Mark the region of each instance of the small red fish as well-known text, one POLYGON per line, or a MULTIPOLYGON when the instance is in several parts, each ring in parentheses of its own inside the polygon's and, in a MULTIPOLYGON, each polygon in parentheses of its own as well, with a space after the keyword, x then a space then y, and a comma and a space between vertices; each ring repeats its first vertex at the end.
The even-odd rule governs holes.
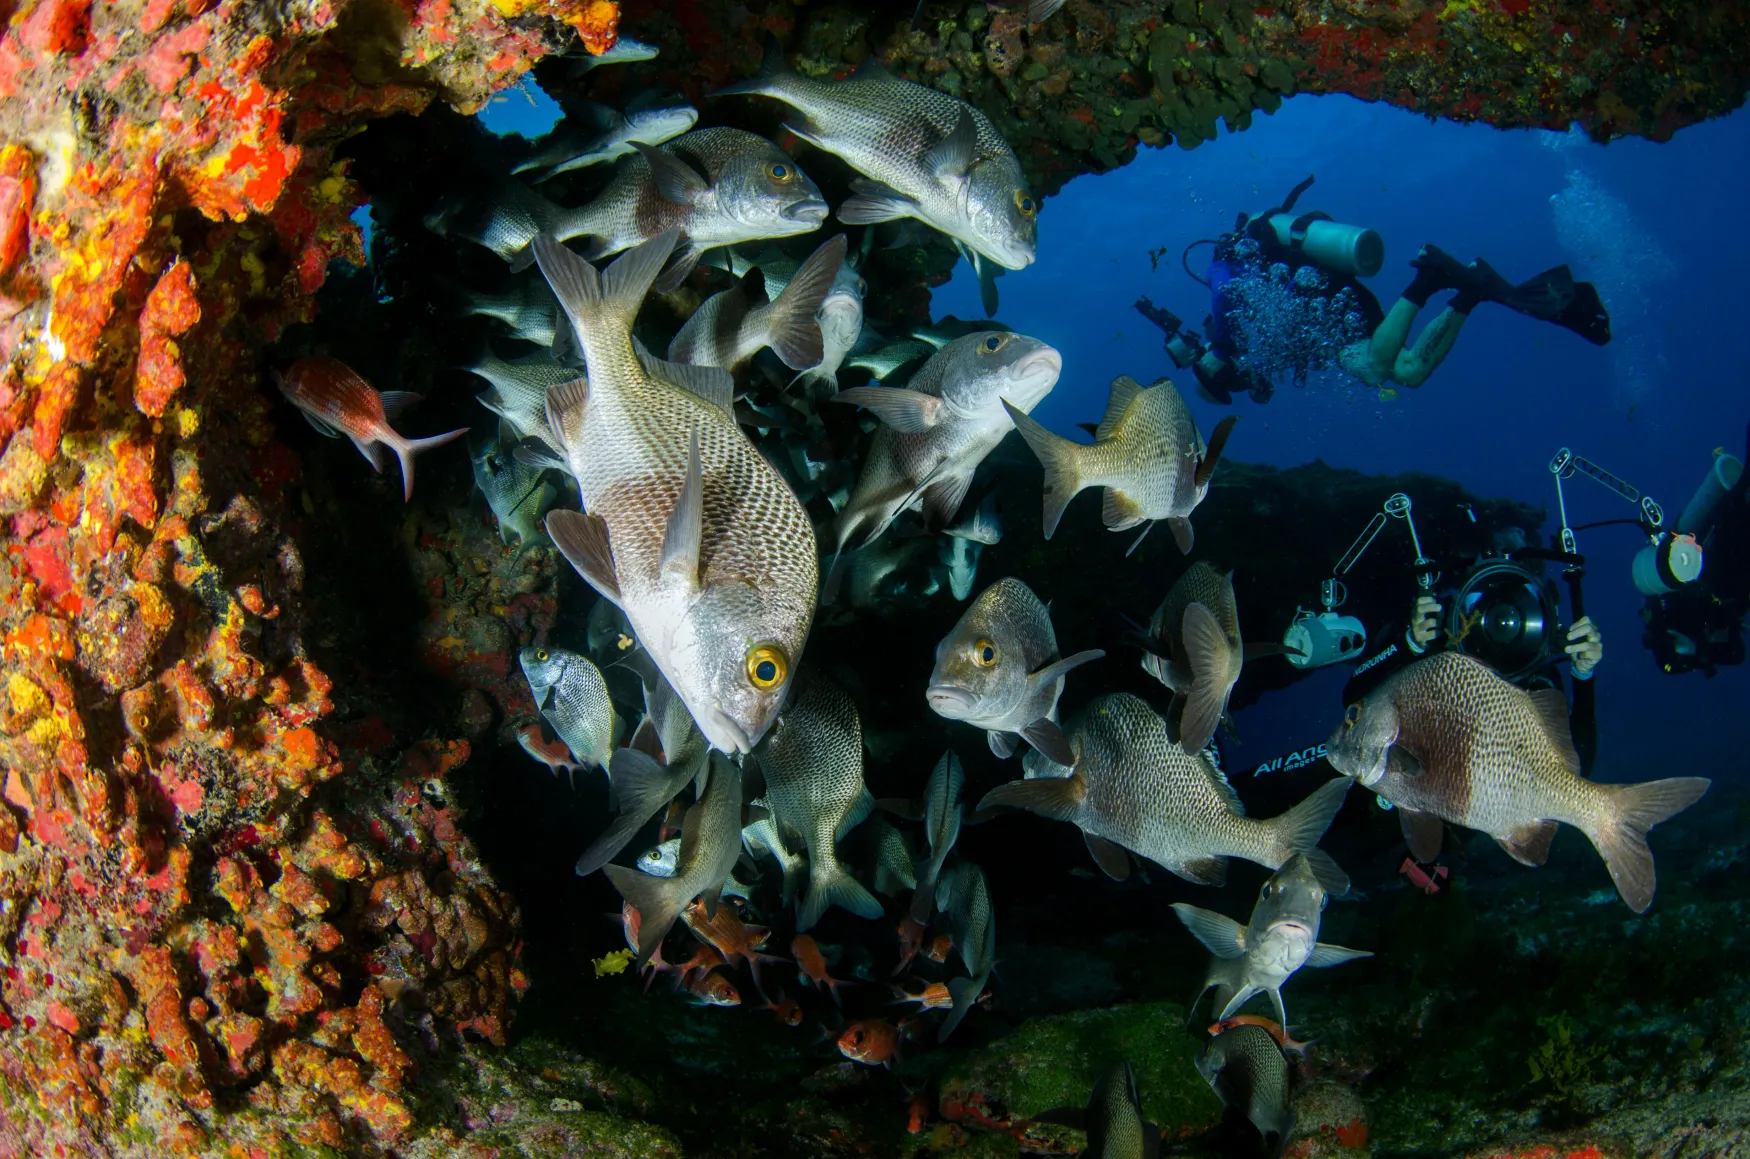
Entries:
MULTIPOLYGON (((622 925, 628 948, 637 953, 639 947, 639 938, 641 922, 641 914, 629 903, 623 901, 621 917, 622 925)), ((659 945, 645 967, 646 981, 644 991, 648 992, 650 985, 658 974, 673 968, 663 961, 659 945)))
POLYGON ((945 982, 934 982, 926 984, 921 991, 910 991, 899 985, 889 986, 895 996, 893 1005, 908 1002, 916 1002, 921 1010, 950 1008, 953 1003, 950 992, 945 982))
POLYGON ((544 739, 542 725, 537 722, 519 731, 517 737, 519 744, 533 758, 547 765, 550 771, 556 776, 560 773, 574 774, 585 770, 585 766, 577 763, 565 742, 556 738, 550 741, 544 739))
POLYGON ((683 913, 683 919, 694 934, 717 949, 726 961, 732 963, 739 959, 747 962, 757 984, 759 980, 759 966, 762 961, 782 961, 775 956, 761 952, 770 934, 769 928, 745 925, 729 904, 719 904, 714 916, 706 918, 702 901, 693 901, 683 913))
POLYGON ((835 1003, 839 1003, 838 988, 848 983, 830 978, 825 957, 819 946, 810 935, 800 934, 793 940, 791 949, 800 973, 805 980, 815 986, 827 989, 832 995, 835 1003))
POLYGON ((725 974, 708 971, 687 984, 685 988, 696 1004, 718 1006, 737 1006, 742 1000, 738 991, 725 974))
POLYGON ((925 932, 925 926, 912 918, 908 913, 902 919, 897 931, 900 945, 900 960, 893 972, 893 976, 897 976, 905 971, 920 950, 925 932))
POLYGON ((930 1101, 925 1091, 921 1091, 913 1097, 909 1107, 907 1130, 909 1134, 918 1134, 923 1130, 930 1117, 930 1101))
POLYGON ((1399 870, 1411 883, 1428 895, 1433 895, 1438 893, 1449 876, 1449 869, 1443 865, 1434 866, 1431 871, 1425 870, 1412 858, 1406 857, 1399 870))
POLYGON ((899 1046, 899 1030, 891 1023, 880 1018, 852 1023, 839 1037, 837 1045, 842 1054, 858 1063, 891 1067, 892 1062, 898 1060, 899 1046))
POLYGON ((726 963, 722 954, 710 945, 699 945, 689 960, 683 963, 672 965, 667 965, 661 968, 675 973, 677 988, 690 989, 698 977, 702 977, 726 963))
POLYGON ((943 933, 938 935, 932 940, 926 953, 927 957, 938 963, 944 963, 952 949, 953 944, 951 934, 943 933))
POLYGON ((378 392, 348 366, 333 358, 309 357, 296 360, 276 381, 282 393, 323 434, 348 437, 378 473, 384 471, 383 446, 393 451, 399 460, 404 486, 404 501, 410 501, 414 482, 413 458, 418 453, 449 442, 467 433, 466 427, 428 438, 409 439, 393 430, 390 423, 422 396, 404 391, 378 392))
POLYGON ((1267 1018, 1256 1015, 1242 1014, 1228 1017, 1211 1024, 1206 1031, 1213 1036, 1242 1025, 1250 1025, 1262 1028, 1272 1036, 1283 1050, 1305 1055, 1308 1043, 1295 1040, 1289 1035, 1287 1028, 1267 1018))
POLYGON ((803 1012, 799 1004, 795 999, 786 997, 781 989, 776 991, 776 999, 767 1001, 761 1008, 772 1012, 780 1021, 789 1026, 799 1026, 803 1019, 803 1012))

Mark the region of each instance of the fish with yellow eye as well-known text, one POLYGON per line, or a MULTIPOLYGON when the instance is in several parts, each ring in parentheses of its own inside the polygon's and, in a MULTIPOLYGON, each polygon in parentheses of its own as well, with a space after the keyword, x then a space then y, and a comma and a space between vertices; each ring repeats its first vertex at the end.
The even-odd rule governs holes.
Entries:
POLYGON ((618 724, 603 674, 587 657, 564 649, 532 646, 521 649, 519 661, 539 710, 579 763, 606 770, 618 734, 618 724))
POLYGON ((589 377, 555 387, 546 396, 551 433, 578 485, 585 512, 552 511, 545 522, 550 539, 583 578, 624 612, 634 635, 713 748, 730 753, 749 752, 776 719, 812 621, 818 587, 817 550, 810 520, 785 481, 741 431, 732 412, 730 376, 720 369, 646 362, 631 340, 631 323, 677 237, 672 231, 630 251, 601 274, 571 251, 544 238, 535 240, 536 255, 574 325, 589 377))
POLYGON ((926 699, 936 714, 986 729, 991 750, 1002 759, 1013 755, 1023 737, 1054 763, 1071 766, 1076 760, 1055 718, 1066 672, 1105 655, 1097 648, 1061 658, 1047 608, 1025 584, 1014 578, 1003 578, 983 591, 937 648, 926 699))

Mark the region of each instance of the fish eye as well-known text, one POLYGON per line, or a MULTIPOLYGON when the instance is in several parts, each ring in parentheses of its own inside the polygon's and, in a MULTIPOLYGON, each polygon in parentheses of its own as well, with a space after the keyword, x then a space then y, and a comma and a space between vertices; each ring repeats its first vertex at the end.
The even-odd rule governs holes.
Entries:
POLYGON ((767 167, 768 176, 773 180, 782 183, 786 183, 794 179, 796 170, 793 165, 783 162, 774 162, 767 167))
POLYGON ((759 690, 768 691, 782 684, 787 675, 788 663, 784 653, 776 644, 759 644, 750 649, 746 657, 745 668, 748 679, 759 690))
POLYGON ((1005 332, 991 334, 981 341, 978 348, 981 354, 994 353, 1001 350, 1012 338, 1011 334, 1005 332))
POLYGON ((536 650, 535 657, 538 662, 546 662, 549 658, 549 651, 543 648, 536 650))
POLYGON ((987 669, 992 667, 998 662, 999 652, 994 642, 987 638, 980 638, 973 643, 972 650, 972 660, 976 666, 987 669))
POLYGON ((1358 722, 1361 712, 1361 704, 1350 704, 1345 711, 1344 720, 1344 725, 1346 729, 1353 729, 1358 722))
POLYGON ((1015 203, 1017 208, 1024 217, 1030 218, 1035 216, 1037 211, 1037 202, 1030 195, 1018 189, 1015 194, 1015 203))

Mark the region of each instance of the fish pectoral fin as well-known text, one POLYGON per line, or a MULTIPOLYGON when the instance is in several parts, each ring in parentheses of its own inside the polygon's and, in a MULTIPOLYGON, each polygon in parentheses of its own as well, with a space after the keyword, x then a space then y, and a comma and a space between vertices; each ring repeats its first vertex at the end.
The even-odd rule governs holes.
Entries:
POLYGON ((1214 956, 1221 959, 1236 959, 1244 955, 1244 927, 1232 919, 1218 913, 1185 903, 1174 903, 1171 907, 1188 930, 1214 956))
POLYGON ((1175 542, 1182 554, 1190 554, 1194 544, 1194 533, 1189 517, 1173 516, 1164 520, 1172 534, 1175 542))
POLYGON ((1218 464, 1224 447, 1233 427, 1238 422, 1238 415, 1229 415, 1221 420, 1212 433, 1203 456, 1197 467, 1194 478, 1198 486, 1205 486, 1212 476, 1218 464))
POLYGON ((690 207, 709 191, 709 184, 702 176, 683 160, 674 154, 666 153, 641 142, 632 142, 633 147, 650 166, 656 190, 663 199, 676 205, 690 207))
POLYGON ((549 538, 583 578, 603 596, 620 607, 621 599, 605 520, 598 516, 565 510, 551 512, 546 516, 545 527, 549 538))
POLYGON ((1400 743, 1390 746, 1387 755, 1387 771, 1400 777, 1409 778, 1421 777, 1427 768, 1416 755, 1400 743))
POLYGON ((919 498, 926 524, 930 527, 940 527, 951 521, 958 512, 973 481, 971 472, 940 477, 931 483, 920 492, 919 498))
POLYGON ((1171 863, 1163 863, 1168 870, 1186 880, 1201 884, 1220 886, 1225 883, 1226 871, 1226 858, 1221 856, 1212 856, 1203 858, 1191 858, 1171 863))
POLYGON ((921 207, 917 201, 879 182, 857 179, 852 182, 854 194, 840 205, 835 214, 842 223, 848 225, 865 225, 918 216, 921 207))
POLYGON ((1264 992, 1263 988, 1247 983, 1239 986, 1227 1002, 1216 1014, 1218 1019, 1225 1019, 1237 1013, 1252 997, 1264 992))
POLYGON ((666 525, 660 567, 664 577, 676 577, 695 590, 700 584, 703 509, 704 505, 702 469, 697 428, 690 432, 688 463, 680 492, 666 525))
POLYGON ((692 394, 734 419, 734 378, 725 368, 673 362, 658 358, 634 338, 634 348, 647 375, 654 379, 692 394))
POLYGON ((1061 728, 1057 723, 1044 717, 1029 724, 1021 731, 1021 735, 1037 750, 1048 759, 1060 766, 1073 767, 1078 759, 1061 728))
POLYGON ((986 733, 990 751, 1000 759, 1007 759, 1013 756, 1019 746, 1020 740, 1018 734, 993 730, 986 733))
POLYGON ((923 154, 921 164, 938 178, 963 178, 970 169, 976 152, 977 138, 976 126, 969 109, 962 108, 956 125, 934 146, 923 154))
POLYGON ((1440 853, 1444 840, 1445 822, 1434 814, 1400 806, 1396 810, 1399 816, 1401 830, 1412 857, 1423 863, 1432 862, 1440 853))
POLYGON ((705 252, 705 248, 688 239, 673 251, 666 264, 654 281, 651 287, 652 291, 659 294, 666 294, 678 288, 692 272, 705 252))
POLYGON ((864 407, 900 434, 917 434, 929 430, 941 420, 942 401, 935 396, 904 388, 880 387, 857 387, 837 392, 834 401, 864 407))
POLYGON ((1102 658, 1107 654, 1101 649, 1088 649, 1049 663, 1038 670, 1030 676, 1030 680, 1037 686, 1056 680, 1075 668, 1102 658))
POLYGON ((1249 663, 1258 658, 1282 655, 1304 655, 1300 650, 1281 643, 1258 642, 1244 644, 1242 648, 1242 663, 1249 663))
POLYGON ((1363 958, 1372 957, 1373 952, 1356 950, 1329 944, 1317 943, 1305 963, 1309 967, 1324 968, 1363 958))
POLYGON ((336 439, 346 437, 342 431, 327 422, 308 412, 300 409, 299 412, 313 429, 323 436, 336 439))
POLYGON ((1534 867, 1543 865, 1547 859, 1551 841, 1557 828, 1557 822, 1549 820, 1540 820, 1520 827, 1504 837, 1496 837, 1496 841, 1506 853, 1521 864, 1534 867))
POLYGON ((1119 881, 1127 880, 1131 872, 1131 865, 1128 851, 1121 846, 1104 838, 1084 832, 1084 838, 1089 852, 1098 866, 1109 878, 1119 881))
POLYGON ((568 464, 562 456, 543 440, 535 436, 530 436, 517 442, 512 449, 512 457, 521 465, 538 469, 568 469, 568 464))

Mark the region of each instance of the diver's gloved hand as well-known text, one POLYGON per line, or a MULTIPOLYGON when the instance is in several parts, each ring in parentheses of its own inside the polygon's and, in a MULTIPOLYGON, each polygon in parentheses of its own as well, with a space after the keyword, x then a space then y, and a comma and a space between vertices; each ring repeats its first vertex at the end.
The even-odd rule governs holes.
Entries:
POLYGON ((1442 606, 1431 596, 1424 593, 1417 596, 1411 613, 1407 637, 1413 650, 1420 654, 1436 637, 1442 606))
POLYGON ((1599 629, 1586 615, 1568 629, 1564 651, 1572 660, 1573 672, 1576 678, 1585 679, 1590 678, 1593 669, 1601 661, 1603 653, 1602 635, 1599 629))

